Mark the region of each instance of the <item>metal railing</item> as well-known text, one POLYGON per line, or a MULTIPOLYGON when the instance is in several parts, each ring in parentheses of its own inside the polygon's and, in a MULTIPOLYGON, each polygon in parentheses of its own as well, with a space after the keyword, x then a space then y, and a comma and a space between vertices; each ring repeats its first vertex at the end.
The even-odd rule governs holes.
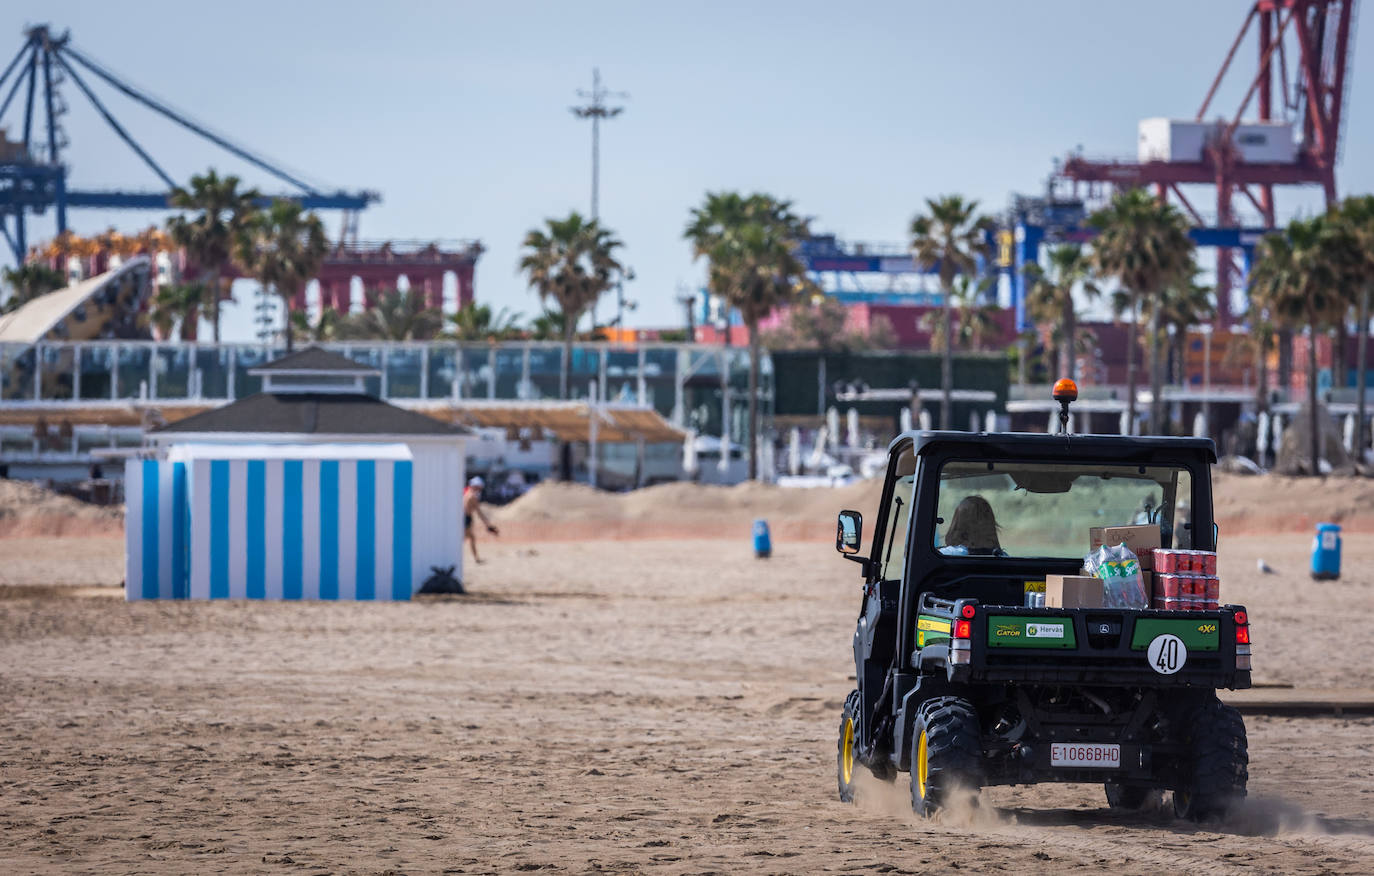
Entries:
MULTIPOLYGON (((35 344, 0 344, 0 407, 72 407, 222 403, 240 399, 262 390, 262 380, 250 372, 284 354, 284 349, 265 344, 138 341, 94 341, 35 344)), ((321 344, 379 372, 365 380, 367 392, 402 405, 471 400, 537 401, 559 398, 563 346, 556 342, 522 341, 496 343, 435 341, 427 342, 358 342, 321 344)), ((721 397, 741 406, 746 399, 748 351, 738 347, 657 343, 623 345, 600 342, 575 344, 569 363, 569 399, 588 399, 596 392, 604 401, 650 406, 679 426, 714 432, 719 427, 721 397)), ((766 352, 762 364, 762 397, 771 401, 773 367, 766 352)))

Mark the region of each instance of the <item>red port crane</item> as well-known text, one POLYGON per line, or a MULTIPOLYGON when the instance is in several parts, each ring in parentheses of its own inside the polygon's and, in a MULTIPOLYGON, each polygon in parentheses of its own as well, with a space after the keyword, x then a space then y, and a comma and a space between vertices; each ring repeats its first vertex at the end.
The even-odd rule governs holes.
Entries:
MULTIPOLYGON (((1208 225, 1179 187, 1188 184, 1215 185, 1217 227, 1238 226, 1232 200, 1242 196, 1260 213, 1266 227, 1275 227, 1274 187, 1281 185, 1322 185, 1328 207, 1337 199, 1335 174, 1343 117, 1355 0, 1258 0, 1251 7, 1195 117, 1201 124, 1253 25, 1257 32, 1258 66, 1233 117, 1220 116, 1197 161, 1095 161, 1073 154, 1064 161, 1058 176, 1073 183, 1104 184, 1119 188, 1154 186, 1161 199, 1173 196, 1198 225, 1208 225), (1259 122, 1290 121, 1300 126, 1301 139, 1294 162, 1246 162, 1236 144, 1236 131, 1254 101, 1259 122)), ((1231 324, 1230 293, 1236 268, 1231 249, 1218 248, 1216 276, 1218 321, 1223 327, 1231 324)))

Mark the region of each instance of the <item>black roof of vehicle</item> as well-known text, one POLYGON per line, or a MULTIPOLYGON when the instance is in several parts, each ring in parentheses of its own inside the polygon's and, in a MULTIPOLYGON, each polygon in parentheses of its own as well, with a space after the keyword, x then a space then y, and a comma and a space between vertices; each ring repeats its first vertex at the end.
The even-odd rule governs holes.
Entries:
POLYGON ((1202 454, 1210 464, 1217 461, 1215 444, 1211 439, 1191 437, 1059 434, 1033 433, 1001 433, 913 430, 898 435, 889 446, 889 452, 906 441, 912 442, 915 454, 923 455, 948 449, 962 450, 987 456, 1014 458, 1026 455, 1085 460, 1095 457, 1107 459, 1125 459, 1158 454, 1202 454))

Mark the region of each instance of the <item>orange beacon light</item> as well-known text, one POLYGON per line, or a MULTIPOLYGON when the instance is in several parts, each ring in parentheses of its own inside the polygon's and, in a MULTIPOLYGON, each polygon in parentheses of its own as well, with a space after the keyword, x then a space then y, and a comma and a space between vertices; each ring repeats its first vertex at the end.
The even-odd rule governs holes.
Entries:
POLYGON ((1054 383, 1052 394, 1053 398, 1061 404, 1076 401, 1078 396, 1078 389, 1076 384, 1072 379, 1066 378, 1061 378, 1054 383))
POLYGON ((1061 434, 1068 434, 1069 405, 1078 399, 1078 389, 1076 384, 1071 378, 1061 378, 1055 382, 1052 392, 1052 398, 1060 404, 1059 418, 1061 434))

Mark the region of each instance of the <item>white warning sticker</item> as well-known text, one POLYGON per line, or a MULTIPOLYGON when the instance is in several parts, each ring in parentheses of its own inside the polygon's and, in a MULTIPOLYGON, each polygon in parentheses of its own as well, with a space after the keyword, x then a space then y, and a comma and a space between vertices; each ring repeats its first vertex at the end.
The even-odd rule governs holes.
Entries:
POLYGON ((1153 670, 1160 674, 1170 675, 1178 672, 1186 664, 1187 656, 1187 649, 1180 637, 1170 634, 1163 634, 1155 637, 1150 643, 1147 652, 1147 660, 1153 670))

